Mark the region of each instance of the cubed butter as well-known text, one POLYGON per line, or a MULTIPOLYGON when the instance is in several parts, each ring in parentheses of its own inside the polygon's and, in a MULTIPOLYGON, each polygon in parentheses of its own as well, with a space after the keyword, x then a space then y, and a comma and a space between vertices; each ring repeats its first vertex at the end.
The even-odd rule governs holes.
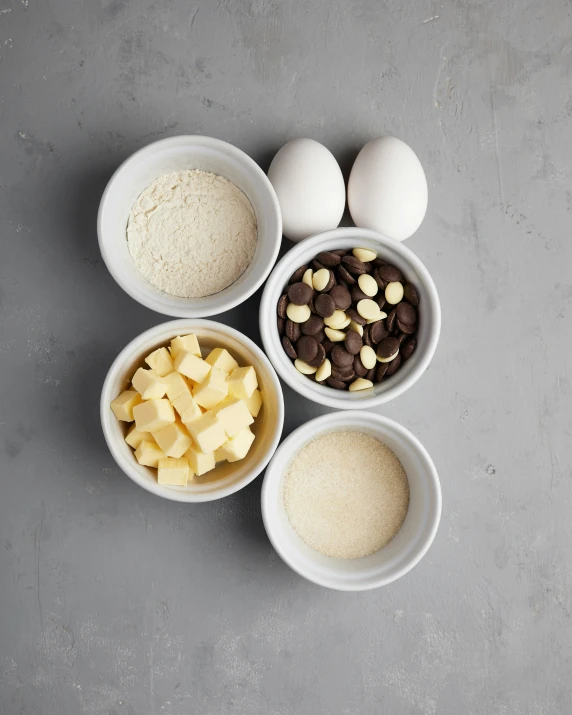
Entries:
POLYGON ((161 398, 165 395, 167 387, 165 380, 161 377, 152 369, 139 368, 133 377, 132 382, 133 386, 141 395, 144 400, 155 399, 161 398))
POLYGON ((136 425, 138 430, 144 432, 155 432, 168 425, 175 422, 175 413, 173 407, 167 399, 152 399, 137 405, 133 409, 133 413, 136 425))
POLYGON ((153 352, 145 358, 145 362, 161 377, 164 377, 173 372, 174 368, 172 357, 167 348, 161 347, 153 352))
POLYGON ((212 367, 220 370, 228 375, 236 368, 238 367, 238 363, 226 349, 222 348, 214 348, 207 357, 206 360, 212 367))
POLYGON ((215 462, 218 463, 224 461, 226 461, 226 456, 223 454, 222 447, 221 447, 216 450, 215 450, 214 454, 215 462))
POLYGON ((256 373, 252 366, 235 368, 228 378, 228 384, 229 394, 240 399, 247 399, 251 397, 258 385, 256 373))
POLYGON ((179 336, 171 340, 170 349, 172 358, 175 359, 181 351, 186 351, 198 357, 201 357, 201 352, 199 343, 197 338, 193 333, 185 336, 179 336))
POLYGON ((176 356, 174 363, 176 370, 195 382, 200 383, 204 381, 212 368, 206 361, 199 357, 188 351, 182 350, 176 356))
POLYGON ((202 411, 189 391, 188 393, 184 393, 180 395, 171 402, 181 417, 181 421, 185 424, 190 423, 202 416, 202 411))
POLYGON ((169 486, 186 486, 189 480, 193 475, 191 474, 188 462, 185 458, 167 458, 159 459, 157 479, 159 484, 169 486))
POLYGON ((134 449, 136 449, 142 441, 154 441, 154 440, 150 432, 142 432, 137 429, 136 425, 133 425, 130 429, 128 433, 125 438, 126 443, 130 445, 134 449))
POLYGON ((175 371, 163 377, 167 384, 167 389, 166 393, 168 398, 172 403, 179 396, 185 393, 190 395, 191 391, 186 379, 179 372, 175 371))
POLYGON ((255 418, 257 417, 259 413, 262 406, 262 396, 260 390, 255 389, 250 398, 243 399, 251 415, 255 418))
POLYGON ((150 467, 157 468, 159 460, 165 458, 166 456, 157 444, 153 441, 145 441, 147 440, 141 442, 135 451, 135 456, 139 464, 150 467))
POLYGON ((227 375, 219 369, 213 367, 204 381, 193 388, 193 396, 198 405, 206 409, 210 409, 214 407, 224 400, 228 393, 227 375))
POLYGON ((177 458, 182 457, 192 444, 192 440, 184 426, 178 422, 174 422, 153 433, 153 437, 159 446, 168 457, 177 458))
POLYGON ((203 453, 213 452, 224 444, 227 438, 223 427, 220 421, 213 415, 209 411, 200 418, 187 425, 187 429, 198 446, 203 453))
POLYGON ((254 419, 250 413, 244 401, 233 397, 227 397, 222 403, 212 410, 222 424, 228 438, 232 438, 240 431, 254 422, 254 419))
POLYGON ((134 390, 126 390, 119 395, 116 399, 111 402, 111 408, 117 419, 121 421, 132 422, 134 419, 133 412, 133 408, 142 402, 141 394, 134 390))
POLYGON ((200 476, 211 470, 215 467, 215 457, 213 452, 204 453, 193 444, 186 452, 185 455, 193 472, 198 476, 200 476))
POLYGON ((221 446, 221 452, 229 462, 234 462, 243 459, 247 454, 255 438, 255 436, 247 426, 234 437, 221 446))

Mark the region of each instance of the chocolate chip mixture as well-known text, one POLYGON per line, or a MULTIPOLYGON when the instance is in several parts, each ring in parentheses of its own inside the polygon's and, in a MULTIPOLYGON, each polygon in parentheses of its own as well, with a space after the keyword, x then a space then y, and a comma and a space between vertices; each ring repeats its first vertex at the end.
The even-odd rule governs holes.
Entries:
POLYGON ((299 267, 291 277, 286 291, 277 302, 278 326, 284 350, 301 373, 335 389, 355 391, 369 388, 396 373, 404 362, 412 356, 417 344, 419 296, 414 285, 405 281, 399 269, 384 261, 369 249, 356 248, 350 251, 336 250, 319 253, 311 264, 299 267))

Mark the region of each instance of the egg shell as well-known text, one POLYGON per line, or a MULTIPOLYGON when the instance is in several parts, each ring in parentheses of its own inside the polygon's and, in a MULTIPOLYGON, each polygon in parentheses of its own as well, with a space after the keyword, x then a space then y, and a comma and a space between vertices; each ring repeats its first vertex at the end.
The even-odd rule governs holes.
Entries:
POLYGON ((275 156, 268 171, 268 177, 276 192, 281 209, 283 224, 283 234, 291 240, 297 242, 313 234, 335 228, 339 225, 345 208, 345 186, 341 169, 331 152, 323 145, 311 139, 304 138, 293 140, 284 145, 275 156))
POLYGON ((358 155, 351 170, 348 187, 348 204, 353 221, 358 227, 371 229, 401 241, 411 236, 419 227, 426 213, 428 198, 427 180, 419 159, 411 148, 401 140, 389 135, 371 140, 362 149, 358 155))

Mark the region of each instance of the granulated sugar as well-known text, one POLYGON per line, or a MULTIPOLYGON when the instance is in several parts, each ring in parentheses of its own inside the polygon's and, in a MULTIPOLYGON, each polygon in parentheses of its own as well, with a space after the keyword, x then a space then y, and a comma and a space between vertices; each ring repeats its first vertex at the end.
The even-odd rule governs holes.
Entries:
POLYGON ((143 191, 133 206, 128 220, 127 237, 129 250, 137 268, 150 283, 169 294, 185 298, 196 298, 211 295, 225 289, 239 278, 252 261, 257 245, 257 223, 253 208, 245 194, 226 178, 201 170, 185 170, 162 175, 143 191))
POLYGON ((345 559, 359 558, 374 553, 391 541, 403 524, 409 504, 409 486, 404 468, 394 452, 378 440, 366 434, 348 431, 325 434, 313 440, 294 457, 285 474, 283 495, 285 508, 292 527, 307 545, 326 556, 345 559))

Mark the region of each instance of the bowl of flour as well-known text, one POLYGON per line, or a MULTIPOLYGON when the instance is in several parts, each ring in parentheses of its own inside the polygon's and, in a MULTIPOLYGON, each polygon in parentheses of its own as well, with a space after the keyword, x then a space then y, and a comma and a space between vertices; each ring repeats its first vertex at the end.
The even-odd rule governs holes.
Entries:
POLYGON ((281 213, 274 190, 261 168, 242 151, 228 143, 209 137, 192 135, 168 138, 148 145, 131 156, 119 167, 110 180, 101 199, 98 217, 98 236, 101 253, 108 269, 119 285, 137 302, 166 315, 191 318, 214 315, 235 307, 255 292, 265 280, 277 258, 282 235, 281 213))

